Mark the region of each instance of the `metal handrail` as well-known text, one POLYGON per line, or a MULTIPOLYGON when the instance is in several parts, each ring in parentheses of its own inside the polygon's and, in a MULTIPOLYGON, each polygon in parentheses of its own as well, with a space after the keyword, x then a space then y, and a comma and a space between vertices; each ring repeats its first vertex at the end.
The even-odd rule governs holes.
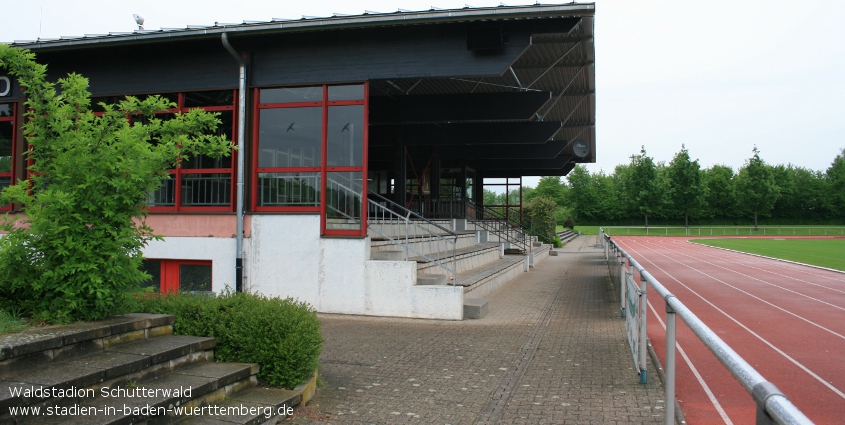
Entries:
POLYGON ((406 262, 409 258, 410 251, 445 270, 450 277, 450 284, 457 285, 456 256, 457 234, 382 196, 369 190, 368 195, 369 215, 368 228, 385 238, 404 248, 406 262), (391 228, 402 230, 403 235, 392 235, 391 228), (415 249, 417 244, 423 244, 427 249, 415 249), (431 229, 435 229, 443 233, 436 233, 431 229))
POLYGON ((509 222, 505 217, 495 214, 470 200, 465 200, 466 219, 473 223, 476 227, 480 227, 490 232, 498 237, 499 241, 506 241, 512 245, 516 246, 522 250, 530 252, 532 247, 527 235, 520 226, 509 222))
MULTIPOLYGON (((811 420, 804 415, 775 385, 768 381, 705 324, 674 295, 670 293, 667 289, 631 256, 600 228, 600 236, 609 268, 613 269, 611 258, 618 259, 622 274, 630 274, 634 271, 625 271, 625 259, 631 268, 639 271, 643 284, 643 292, 646 293, 646 284, 650 284, 665 301, 667 314, 666 361, 664 372, 666 377, 665 388, 665 408, 666 414, 665 423, 669 425, 674 424, 675 392, 675 350, 676 316, 679 316, 752 397, 757 405, 757 424, 771 423, 786 424, 812 424, 811 420)), ((640 333, 644 338, 646 321, 643 315, 640 333)))

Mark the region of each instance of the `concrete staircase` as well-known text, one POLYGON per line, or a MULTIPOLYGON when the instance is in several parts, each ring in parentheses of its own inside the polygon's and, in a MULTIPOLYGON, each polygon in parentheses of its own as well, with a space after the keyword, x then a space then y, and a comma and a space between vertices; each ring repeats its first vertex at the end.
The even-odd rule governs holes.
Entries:
MULTIPOLYGON (((487 312, 486 298, 498 289, 521 273, 528 271, 535 264, 550 254, 551 246, 534 241, 530 255, 520 250, 513 255, 507 255, 505 248, 509 245, 491 237, 488 232, 471 227, 466 231, 466 223, 455 224, 449 220, 436 223, 458 234, 454 259, 458 285, 464 287, 464 318, 479 318, 487 312)), ((417 285, 444 285, 449 284, 443 269, 425 258, 418 256, 409 256, 407 260, 417 262, 417 285)), ((371 232, 372 260, 404 261, 406 255, 404 248, 395 244, 387 238, 371 232)), ((427 245, 428 237, 420 236, 411 240, 410 244, 418 251, 436 259, 453 261, 442 253, 429 251, 427 245)), ((383 232, 384 226, 379 229, 383 232)))
POLYGON ((300 401, 300 392, 257 387, 258 364, 214 363, 215 340, 211 338, 173 335, 173 315, 131 314, 96 322, 44 328, 0 336, 0 424, 54 424, 77 423, 118 424, 201 423, 262 424, 300 401))

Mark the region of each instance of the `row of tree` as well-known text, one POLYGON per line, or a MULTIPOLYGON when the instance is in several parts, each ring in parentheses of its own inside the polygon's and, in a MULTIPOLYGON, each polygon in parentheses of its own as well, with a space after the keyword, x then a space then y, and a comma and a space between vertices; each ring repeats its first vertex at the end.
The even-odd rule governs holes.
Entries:
MULTIPOLYGON (((629 224, 640 222, 648 226, 650 218, 667 223, 684 223, 687 227, 691 220, 737 224, 753 222, 756 228, 760 217, 769 217, 774 221, 797 223, 843 223, 845 219, 845 149, 836 156, 827 170, 823 172, 792 165, 769 165, 762 159, 757 148, 753 148, 753 154, 736 173, 730 166, 718 165, 702 169, 697 159, 692 161, 686 146, 681 147, 669 164, 654 161, 643 147, 638 155, 633 155, 630 163, 616 166, 612 174, 602 172, 592 173, 583 166, 577 166, 563 182, 560 177, 543 177, 536 188, 523 187, 523 201, 529 201, 537 197, 547 197, 555 200, 559 207, 558 218, 562 220, 571 213, 579 224, 629 224)), ((485 192, 485 202, 502 203, 504 196, 485 192)))

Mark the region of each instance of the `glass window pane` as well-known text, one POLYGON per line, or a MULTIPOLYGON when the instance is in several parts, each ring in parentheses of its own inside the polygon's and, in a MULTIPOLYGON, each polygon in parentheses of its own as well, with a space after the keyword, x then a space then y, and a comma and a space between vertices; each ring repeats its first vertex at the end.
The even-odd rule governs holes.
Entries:
POLYGON ((152 288, 156 292, 160 292, 161 282, 161 260, 148 260, 144 259, 142 263, 140 270, 150 275, 152 277, 148 280, 140 283, 140 288, 152 288))
POLYGON ((364 85, 345 85, 343 86, 328 86, 328 101, 349 100, 364 100, 364 85))
POLYGON ((188 108, 195 107, 222 106, 230 106, 234 104, 234 90, 217 90, 219 91, 186 92, 184 96, 184 107, 188 108))
POLYGON ((12 117, 14 112, 14 109, 13 104, 6 103, 8 104, 0 104, 0 117, 12 117))
POLYGON ((175 206, 175 178, 172 174, 169 179, 162 180, 158 189, 149 194, 147 202, 148 206, 175 206))
POLYGON ((309 102, 322 102, 323 98, 323 86, 316 86, 314 87, 300 87, 284 88, 264 89, 260 90, 260 103, 286 103, 309 102))
POLYGON ((258 173, 258 206, 281 206, 314 207, 320 205, 320 172, 305 172, 301 173, 258 173))
POLYGON ((326 214, 326 228, 337 230, 361 230, 361 220, 363 184, 362 172, 327 172, 327 196, 326 214))
POLYGON ((261 109, 260 114, 259 139, 259 167, 306 167, 321 166, 322 109, 318 107, 302 108, 261 109))
POLYGON ((179 290, 185 292, 211 292, 211 275, 212 269, 211 265, 202 265, 180 264, 179 269, 180 276, 179 279, 179 290))
POLYGON ((231 199, 231 174, 182 174, 182 186, 181 203, 185 206, 226 206, 230 205, 231 199))
MULTIPOLYGON (((232 168, 232 155, 217 158, 213 158, 203 155, 197 155, 182 160, 181 164, 181 168, 186 169, 201 169, 228 168, 232 168)), ((223 111, 218 113, 221 123, 217 128, 216 135, 224 135, 229 141, 233 140, 232 136, 233 124, 233 111, 223 111)))
POLYGON ((363 117, 364 109, 363 105, 355 105, 351 106, 333 106, 328 109, 327 144, 327 166, 359 166, 363 164, 362 158, 363 148, 363 133, 364 121, 363 117))
POLYGON ((13 139, 13 129, 14 123, 10 121, 0 121, 0 173, 6 173, 11 172, 13 139))

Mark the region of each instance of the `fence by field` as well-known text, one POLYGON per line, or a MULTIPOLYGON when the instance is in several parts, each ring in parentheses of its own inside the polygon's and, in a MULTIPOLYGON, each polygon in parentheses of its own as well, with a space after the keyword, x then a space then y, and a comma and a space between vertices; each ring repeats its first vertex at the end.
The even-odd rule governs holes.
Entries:
POLYGON ((742 226, 700 226, 686 228, 682 226, 651 227, 635 226, 603 226, 605 233, 610 235, 657 236, 845 236, 845 227, 823 226, 761 226, 757 228, 742 226))

